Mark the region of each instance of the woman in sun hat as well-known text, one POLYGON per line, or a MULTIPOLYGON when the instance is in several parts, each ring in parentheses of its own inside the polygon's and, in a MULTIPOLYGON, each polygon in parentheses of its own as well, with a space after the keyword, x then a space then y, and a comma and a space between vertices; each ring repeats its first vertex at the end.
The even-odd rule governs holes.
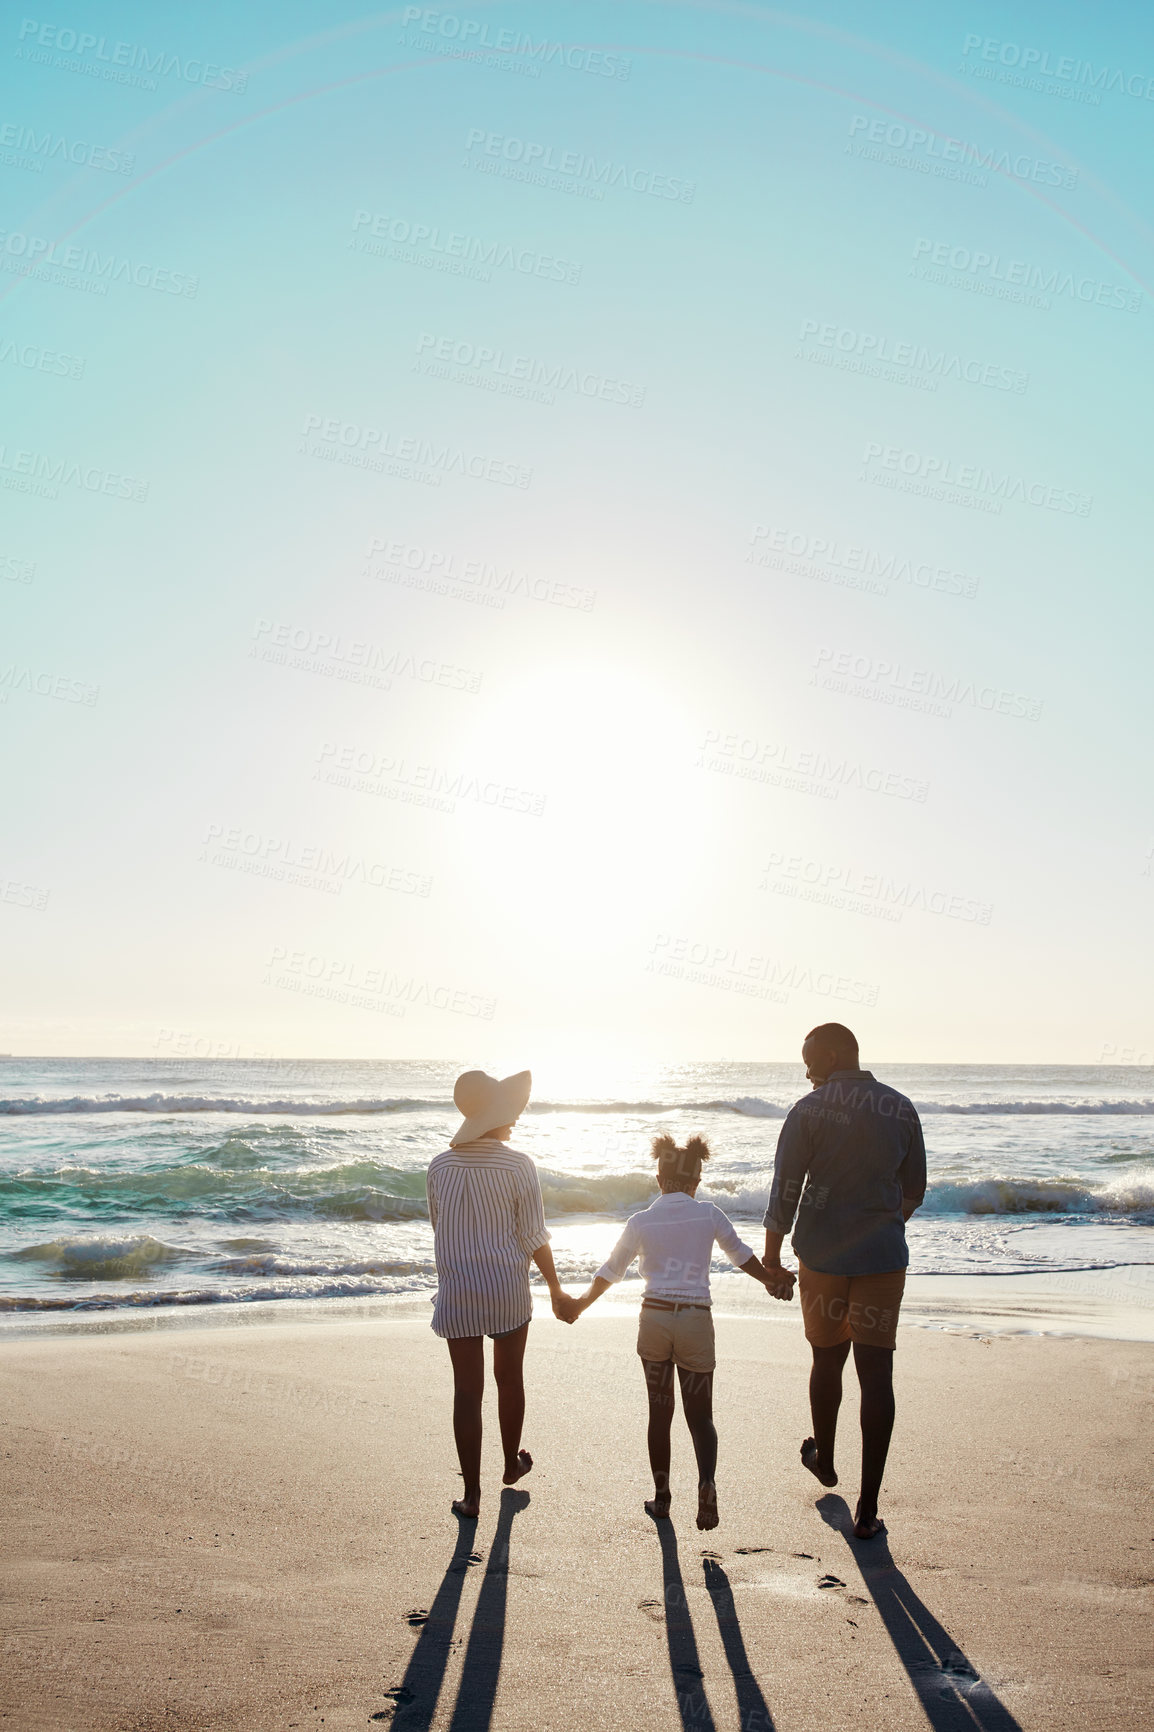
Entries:
POLYGON ((465 1494, 451 1505, 455 1514, 474 1519, 479 1513, 485 1334, 493 1340, 493 1366, 504 1460, 503 1484, 512 1485, 532 1468, 532 1457, 520 1445, 524 1414, 523 1359, 532 1306, 528 1267, 532 1259, 548 1283, 555 1315, 572 1322, 574 1304, 559 1286, 549 1242, 536 1168, 528 1155, 507 1147, 514 1125, 529 1101, 532 1074, 526 1070, 499 1081, 481 1071, 464 1072, 456 1081, 453 1100, 464 1118, 446 1150, 432 1159, 427 1174, 427 1194, 438 1280, 431 1328, 448 1343, 454 1374, 454 1432, 465 1494))

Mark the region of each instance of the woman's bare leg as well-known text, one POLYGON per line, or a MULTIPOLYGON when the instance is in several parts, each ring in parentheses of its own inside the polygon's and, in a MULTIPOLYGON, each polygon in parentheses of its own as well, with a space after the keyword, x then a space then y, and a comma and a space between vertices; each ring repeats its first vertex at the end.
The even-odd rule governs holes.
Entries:
POLYGON ((503 1484, 511 1485, 529 1472, 533 1465, 530 1453, 520 1448, 525 1408, 523 1377, 523 1361, 529 1323, 510 1334, 493 1342, 493 1369, 498 1392, 498 1414, 504 1458, 503 1484))
POLYGON ((453 1430, 464 1486, 464 1497, 453 1502, 453 1512, 473 1519, 479 1514, 484 1372, 483 1337, 475 1336, 448 1340, 454 1375, 453 1430))

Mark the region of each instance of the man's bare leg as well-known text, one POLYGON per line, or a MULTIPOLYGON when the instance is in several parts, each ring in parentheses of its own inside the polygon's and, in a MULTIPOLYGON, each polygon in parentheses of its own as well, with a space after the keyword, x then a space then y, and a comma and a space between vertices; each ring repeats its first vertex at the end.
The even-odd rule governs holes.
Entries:
POLYGON ((854 1534, 859 1539, 871 1538, 881 1531, 882 1525, 877 1516, 878 1501, 894 1422, 895 1408, 892 1379, 894 1353, 892 1349, 854 1343, 855 1366, 861 1390, 862 1467, 861 1476, 861 1496, 855 1513, 854 1534))
POLYGON ((850 1348, 850 1342, 826 1348, 812 1346, 813 1361, 809 1384, 811 1413, 814 1430, 813 1436, 804 1440, 800 1451, 802 1463, 826 1487, 838 1484, 834 1463, 834 1455, 837 1421, 842 1395, 842 1373, 850 1348))
POLYGON ((529 1324, 527 1323, 511 1334, 493 1341, 493 1365, 498 1394, 498 1412, 504 1459, 503 1483, 508 1486, 515 1483, 532 1469, 533 1462, 529 1451, 520 1449, 525 1407, 523 1376, 523 1361, 529 1324))
POLYGON ((452 1503, 454 1514, 472 1519, 479 1515, 484 1371, 483 1338, 476 1336, 448 1340, 454 1375, 453 1429, 464 1486, 464 1496, 452 1503))
POLYGON ((671 1427, 675 1402, 674 1391, 674 1369, 672 1361, 654 1362, 642 1360, 649 1402, 649 1414, 647 1438, 649 1458, 655 1486, 654 1498, 645 1502, 645 1511, 654 1519, 668 1519, 671 1499, 669 1480, 671 1452, 671 1427))
POLYGON ((685 1417, 690 1430, 699 1472, 699 1501, 697 1517, 697 1528, 704 1530, 715 1528, 719 1523, 715 1479, 717 1452, 717 1436, 712 1413, 713 1372, 694 1372, 679 1367, 678 1371, 685 1417))

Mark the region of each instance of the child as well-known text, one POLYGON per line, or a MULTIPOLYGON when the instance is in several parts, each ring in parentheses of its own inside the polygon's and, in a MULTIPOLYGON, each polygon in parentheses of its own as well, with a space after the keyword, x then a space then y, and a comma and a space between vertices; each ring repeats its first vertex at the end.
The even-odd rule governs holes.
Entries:
POLYGON ((668 1519, 671 1499, 669 1485, 671 1425, 675 1401, 673 1371, 675 1365, 699 1471, 698 1529, 712 1529, 719 1523, 714 1476, 718 1443, 711 1410, 715 1348, 708 1273, 715 1242, 740 1269, 762 1283, 777 1298, 790 1299, 794 1280, 788 1271, 767 1272, 719 1207, 695 1198, 709 1149, 703 1138, 692 1137, 682 1150, 670 1136, 660 1136, 652 1144, 661 1196, 648 1208, 630 1218, 619 1241, 585 1293, 575 1302, 577 1316, 624 1275, 636 1257, 646 1285, 640 1315, 637 1351, 642 1360, 649 1398, 648 1448, 656 1493, 644 1506, 654 1519, 668 1519))

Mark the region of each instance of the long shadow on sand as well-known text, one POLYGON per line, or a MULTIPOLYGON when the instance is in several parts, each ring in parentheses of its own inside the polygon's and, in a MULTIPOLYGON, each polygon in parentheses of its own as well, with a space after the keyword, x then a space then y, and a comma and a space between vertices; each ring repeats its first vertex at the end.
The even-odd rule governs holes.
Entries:
POLYGON ((491 1722, 503 1655, 511 1528, 514 1516, 530 1504, 529 1492, 505 1488, 501 1494, 499 1518, 473 1618, 450 1732, 487 1732, 491 1722))
POLYGON ((401 1685, 390 1693, 398 1703, 392 1725, 408 1732, 425 1732, 434 1717, 452 1645, 456 1619, 467 1571, 472 1563, 479 1562, 473 1550, 478 1521, 458 1517, 458 1536, 453 1554, 437 1593, 424 1620, 401 1685))
POLYGON ((894 1562, 884 1532, 869 1542, 855 1540, 850 1509, 841 1497, 830 1493, 817 1501, 816 1507, 824 1522, 844 1537, 934 1732, 1022 1732, 1019 1724, 917 1595, 894 1562))
POLYGON ((729 1579, 720 1562, 705 1557, 703 1564, 706 1588, 712 1601, 724 1650, 733 1676, 739 1712, 739 1726, 742 1732, 774 1732, 774 1724, 770 1711, 751 1669, 729 1579))
MULTIPOLYGON (((507 1489, 502 1494, 498 1524, 474 1614, 452 1725, 456 1732, 483 1732, 489 1726, 500 1670, 503 1648, 510 1531, 514 1516, 530 1502, 528 1494, 507 1489)), ((477 1520, 458 1517, 458 1536, 454 1551, 440 1586, 425 1618, 401 1685, 389 1693, 398 1705, 391 1724, 400 1732, 425 1732, 432 1725, 454 1641, 454 1632, 466 1574, 480 1560, 473 1548, 477 1530, 477 1520)))
POLYGON ((678 1556, 676 1534, 671 1520, 657 1520, 655 1524, 661 1544, 663 1572, 663 1598, 669 1661, 677 1704, 683 1726, 693 1732, 717 1732, 704 1686, 704 1677, 678 1556))

